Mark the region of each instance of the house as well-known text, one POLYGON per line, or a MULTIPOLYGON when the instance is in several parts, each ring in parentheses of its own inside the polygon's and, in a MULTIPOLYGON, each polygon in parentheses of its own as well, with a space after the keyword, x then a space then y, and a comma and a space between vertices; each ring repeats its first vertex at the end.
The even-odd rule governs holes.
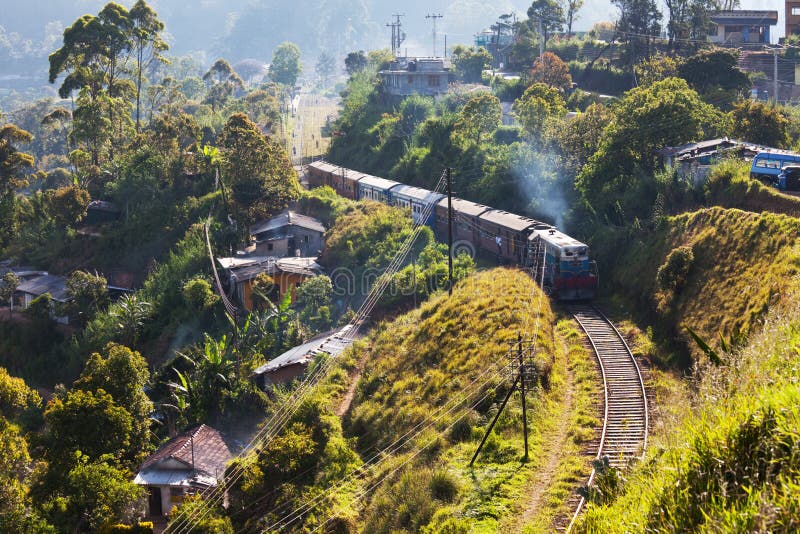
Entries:
POLYGON ((51 317, 60 324, 69 324, 69 318, 65 315, 58 315, 57 305, 69 302, 71 298, 67 291, 66 283, 67 279, 64 277, 56 275, 45 274, 23 280, 17 288, 14 299, 23 309, 27 309, 34 300, 48 292, 51 298, 51 317))
POLYGON ((300 257, 280 258, 257 256, 245 256, 233 258, 217 258, 217 261, 223 269, 227 279, 228 293, 230 298, 237 300, 242 306, 251 311, 255 308, 253 296, 253 283, 258 276, 263 273, 269 275, 273 280, 275 285, 272 292, 267 296, 276 300, 282 299, 286 293, 290 291, 294 301, 296 288, 304 281, 309 278, 323 273, 322 267, 316 263, 316 257, 300 257))
POLYGON ((778 24, 778 12, 769 10, 729 10, 712 12, 710 17, 712 22, 716 24, 716 33, 709 36, 709 40, 713 43, 721 45, 730 45, 735 46, 743 44, 770 44, 770 27, 778 24))
POLYGON ((86 212, 86 216, 83 221, 84 224, 90 226, 117 221, 120 218, 121 212, 120 208, 112 202, 95 200, 88 205, 86 212))
POLYGON ((675 168, 680 176, 691 180, 696 185, 705 181, 709 175, 711 167, 722 159, 728 157, 737 157, 744 160, 752 159, 756 154, 770 148, 764 146, 724 137, 672 147, 665 147, 656 151, 656 154, 660 156, 664 165, 675 168))
POLYGON ((785 35, 788 36, 795 34, 800 34, 800 0, 785 0, 785 35))
POLYGON ((348 334, 352 327, 348 325, 340 329, 317 336, 310 341, 287 351, 265 364, 257 368, 253 373, 254 380, 260 389, 265 390, 272 385, 284 384, 303 374, 310 363, 319 355, 337 356, 353 343, 348 334))
POLYGON ((281 258, 291 256, 317 256, 324 247, 324 234, 326 229, 320 221, 311 217, 287 210, 282 213, 268 220, 257 223, 250 227, 250 234, 255 243, 250 251, 255 255, 268 256, 281 258))
POLYGON ((509 56, 514 40, 514 36, 508 31, 486 29, 475 35, 474 42, 475 46, 485 48, 493 57, 493 65, 501 68, 505 65, 509 63, 509 56))
POLYGON ((409 96, 415 94, 430 96, 447 93, 451 75, 451 66, 450 61, 444 58, 430 58, 418 57, 416 58, 398 58, 391 62, 389 69, 380 71, 378 74, 387 93, 396 96, 409 96))
POLYGON ((217 485, 223 478, 226 463, 233 457, 232 450, 218 431, 204 424, 186 431, 172 438, 163 445, 142 464, 134 479, 134 483, 146 487, 148 494, 148 516, 167 516, 173 507, 182 501, 185 495, 195 493, 217 485))

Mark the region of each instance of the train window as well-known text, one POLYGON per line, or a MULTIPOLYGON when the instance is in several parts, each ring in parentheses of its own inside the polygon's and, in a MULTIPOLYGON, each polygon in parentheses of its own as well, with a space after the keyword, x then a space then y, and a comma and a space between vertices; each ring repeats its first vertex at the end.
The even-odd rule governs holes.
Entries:
POLYGON ((573 252, 571 251, 566 251, 565 254, 568 258, 569 257, 573 256, 573 252))

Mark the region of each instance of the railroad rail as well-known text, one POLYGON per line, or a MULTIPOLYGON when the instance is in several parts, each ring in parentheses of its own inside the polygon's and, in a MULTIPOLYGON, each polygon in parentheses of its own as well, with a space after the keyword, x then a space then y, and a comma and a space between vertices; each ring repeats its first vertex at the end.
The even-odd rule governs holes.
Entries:
MULTIPOLYGON (((623 337, 612 323, 600 312, 592 306, 584 305, 578 305, 568 308, 585 333, 596 355, 603 381, 603 395, 604 413, 602 430, 596 456, 597 461, 607 456, 612 467, 623 468, 632 460, 643 457, 646 448, 649 428, 649 419, 646 393, 640 369, 623 337)), ((565 532, 570 532, 585 502, 585 497, 581 497, 571 521, 565 532)), ((597 469, 593 469, 586 487, 593 485, 597 469)))

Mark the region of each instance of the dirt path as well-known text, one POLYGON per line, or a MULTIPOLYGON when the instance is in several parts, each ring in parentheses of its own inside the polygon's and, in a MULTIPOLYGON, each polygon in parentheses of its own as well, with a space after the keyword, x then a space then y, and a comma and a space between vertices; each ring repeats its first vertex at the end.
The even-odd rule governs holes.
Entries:
POLYGON ((356 389, 364 370, 366 362, 366 358, 362 358, 356 369, 350 377, 348 388, 344 397, 335 411, 336 416, 342 417, 349 409, 355 394, 356 389))
POLYGON ((539 513, 543 503, 543 499, 554 480, 560 463, 563 459, 563 453, 568 439, 570 439, 569 432, 570 421, 573 415, 574 382, 572 374, 567 368, 567 383, 563 400, 561 404, 560 416, 556 426, 545 438, 546 447, 543 453, 547 458, 543 468, 539 470, 527 492, 530 497, 527 507, 519 519, 519 525, 525 525, 533 520, 539 513))

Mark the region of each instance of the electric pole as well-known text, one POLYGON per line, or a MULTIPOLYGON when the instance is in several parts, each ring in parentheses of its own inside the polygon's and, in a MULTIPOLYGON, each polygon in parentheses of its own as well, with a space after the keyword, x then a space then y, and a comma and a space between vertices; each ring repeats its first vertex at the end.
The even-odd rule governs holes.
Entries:
POLYGON ((433 24, 433 29, 432 33, 433 41, 433 57, 436 58, 436 48, 437 26, 437 19, 443 18, 443 15, 439 14, 429 14, 424 18, 431 19, 433 24))
POLYGON ((452 222, 453 218, 452 197, 452 175, 451 168, 447 167, 445 171, 446 175, 448 206, 448 292, 449 296, 452 296, 453 286, 453 233, 452 222))
POLYGON ((529 456, 528 445, 528 430, 527 423, 526 388, 536 387, 537 372, 533 357, 533 353, 535 346, 535 340, 524 341, 520 332, 516 342, 512 342, 516 347, 516 351, 509 349, 508 355, 513 358, 515 351, 517 363, 512 364, 512 368, 517 367, 512 384, 482 439, 469 464, 472 467, 514 391, 519 387, 521 395, 524 441, 524 456, 523 461, 527 461, 529 456), (527 346, 527 359, 522 350, 527 346))
POLYGON ((405 41, 406 35, 401 29, 402 25, 400 19, 405 14, 399 13, 391 15, 396 19, 393 22, 385 24, 387 27, 391 27, 392 32, 391 43, 391 47, 393 56, 397 56, 400 50, 401 44, 405 41))

